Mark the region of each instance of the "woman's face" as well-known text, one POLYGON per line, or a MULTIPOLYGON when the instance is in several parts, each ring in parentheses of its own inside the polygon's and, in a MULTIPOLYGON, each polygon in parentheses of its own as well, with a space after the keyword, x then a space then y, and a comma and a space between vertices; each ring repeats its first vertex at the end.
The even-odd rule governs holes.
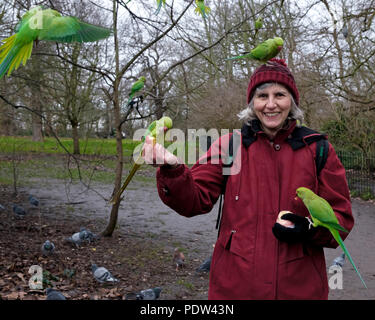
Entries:
POLYGON ((288 116, 291 109, 292 103, 292 99, 291 95, 287 89, 283 85, 275 84, 260 90, 258 89, 256 90, 253 101, 254 105, 254 111, 256 115, 262 124, 263 128, 267 134, 272 136, 276 135, 277 131, 282 128, 284 123, 288 116))

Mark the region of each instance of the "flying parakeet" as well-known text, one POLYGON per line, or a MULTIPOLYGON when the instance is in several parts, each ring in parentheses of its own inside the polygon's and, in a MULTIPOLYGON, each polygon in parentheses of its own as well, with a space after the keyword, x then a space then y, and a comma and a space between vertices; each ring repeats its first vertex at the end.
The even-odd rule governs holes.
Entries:
POLYGON ((156 15, 159 13, 163 3, 164 7, 166 3, 166 0, 156 0, 157 2, 157 8, 155 12, 155 16, 156 15))
POLYGON ((345 254, 348 258, 351 263, 364 286, 367 287, 361 275, 355 265, 339 233, 339 229, 340 231, 349 232, 340 225, 336 216, 332 208, 328 202, 324 199, 315 194, 314 192, 309 189, 304 187, 299 187, 296 191, 298 197, 302 199, 303 202, 307 208, 311 216, 312 221, 308 219, 313 227, 322 226, 326 228, 330 231, 334 238, 340 246, 345 254))
MULTIPOLYGON (((153 121, 147 128, 145 133, 142 138, 142 142, 139 150, 142 150, 147 136, 154 138, 152 143, 156 143, 156 139, 158 134, 161 128, 165 132, 171 128, 173 124, 172 119, 166 116, 158 120, 153 121)), ((120 190, 111 198, 110 203, 115 204, 120 200, 121 195, 124 191, 134 175, 141 165, 140 162, 142 151, 141 151, 138 157, 135 161, 129 173, 120 190)))
POLYGON ((266 63, 269 60, 275 57, 281 50, 284 42, 282 38, 278 37, 274 37, 276 38, 266 40, 260 44, 255 48, 249 52, 246 52, 242 55, 229 58, 225 59, 230 60, 246 58, 250 58, 258 61, 262 63, 266 63))
POLYGON ((211 9, 207 6, 204 4, 204 0, 196 0, 195 2, 197 7, 196 7, 194 11, 198 14, 202 15, 203 18, 206 19, 208 14, 210 13, 211 9))
POLYGON ((141 76, 133 85, 131 88, 131 93, 130 91, 129 98, 127 103, 129 106, 129 104, 132 100, 135 94, 142 89, 143 89, 144 85, 146 81, 146 78, 143 76, 141 76))
POLYGON ((4 43, 0 48, 0 79, 8 71, 9 76, 13 70, 18 68, 21 62, 25 65, 31 54, 34 41, 47 40, 51 41, 68 43, 75 42, 91 42, 108 37, 111 33, 110 29, 105 28, 79 21, 76 17, 68 16, 63 17, 60 13, 54 10, 37 6, 25 13, 15 29, 15 34, 1 41, 4 43))

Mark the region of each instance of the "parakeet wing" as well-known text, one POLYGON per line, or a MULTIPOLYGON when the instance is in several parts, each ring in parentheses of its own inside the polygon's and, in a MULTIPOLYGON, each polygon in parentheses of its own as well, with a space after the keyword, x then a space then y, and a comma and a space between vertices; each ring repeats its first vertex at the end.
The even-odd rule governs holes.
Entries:
POLYGON ((99 40, 107 37, 111 35, 111 30, 80 21, 74 17, 60 17, 62 16, 53 18, 50 25, 46 28, 41 31, 39 38, 41 40, 48 40, 60 42, 91 42, 99 40))
POLYGON ((311 215, 322 223, 335 229, 343 231, 348 232, 347 230, 340 225, 336 216, 332 208, 328 202, 324 199, 320 197, 316 198, 311 200, 310 199, 307 207, 311 215))
POLYGON ((131 89, 132 92, 136 92, 142 89, 144 85, 144 82, 140 80, 136 81, 133 85, 131 89))

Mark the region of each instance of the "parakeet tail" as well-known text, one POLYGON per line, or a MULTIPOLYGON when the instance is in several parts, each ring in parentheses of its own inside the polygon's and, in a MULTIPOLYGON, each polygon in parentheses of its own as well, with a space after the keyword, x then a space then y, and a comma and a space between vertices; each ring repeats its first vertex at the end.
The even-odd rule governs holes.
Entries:
POLYGON ((240 59, 248 57, 244 55, 238 55, 240 56, 229 57, 231 58, 227 58, 224 60, 229 60, 240 59))
POLYGON ((22 61, 24 66, 27 60, 29 59, 32 51, 33 41, 23 46, 14 46, 15 36, 17 35, 14 35, 4 40, 6 41, 0 48, 0 78, 2 78, 7 71, 9 76, 13 70, 18 68, 22 61))
POLYGON ((140 167, 140 164, 136 163, 135 162, 129 173, 127 177, 119 191, 110 199, 110 203, 113 204, 117 203, 119 200, 122 194, 126 188, 129 183, 136 172, 140 167))
POLYGON ((330 230, 335 240, 337 241, 352 265, 360 279, 365 288, 367 289, 367 287, 360 273, 355 265, 353 260, 348 251, 345 245, 340 236, 338 231, 333 229, 334 230, 330 230))
POLYGON ((162 5, 162 1, 160 0, 160 1, 156 10, 154 13, 156 15, 158 15, 161 9, 162 5))

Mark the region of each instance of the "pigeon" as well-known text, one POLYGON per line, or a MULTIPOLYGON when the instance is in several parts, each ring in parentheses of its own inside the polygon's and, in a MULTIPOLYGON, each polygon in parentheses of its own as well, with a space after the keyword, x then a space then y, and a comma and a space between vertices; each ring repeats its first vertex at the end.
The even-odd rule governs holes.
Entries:
POLYGON ((44 256, 48 256, 54 253, 55 245, 51 242, 48 240, 46 240, 42 246, 41 249, 42 249, 42 253, 44 256))
POLYGON ((176 265, 176 271, 178 271, 178 269, 184 267, 184 263, 185 257, 183 253, 177 248, 175 248, 173 260, 176 265))
POLYGON ((21 207, 16 205, 13 205, 13 212, 15 213, 16 217, 22 218, 26 215, 26 211, 21 207))
POLYGON ((336 257, 333 261, 333 265, 336 265, 341 267, 342 268, 345 263, 345 253, 342 253, 340 256, 336 257))
POLYGON ((28 198, 31 205, 36 206, 36 207, 39 206, 39 200, 34 197, 31 195, 29 195, 29 198, 28 198))
POLYGON ((212 258, 212 255, 206 259, 196 270, 196 272, 208 272, 210 271, 210 267, 212 258))
POLYGON ((5 209, 5 207, 4 206, 0 204, 0 211, 6 210, 5 209))
POLYGON ((130 293, 126 295, 126 300, 155 300, 159 298, 160 297, 160 293, 162 289, 159 287, 155 287, 157 288, 146 289, 136 293, 130 293))
POLYGON ((82 242, 83 241, 80 236, 80 232, 78 232, 74 233, 71 237, 66 238, 65 241, 75 245, 78 249, 79 246, 82 242))
POLYGON ((60 292, 51 288, 47 288, 46 290, 46 294, 47 294, 46 300, 66 300, 66 297, 60 292))
POLYGON ((81 226, 79 234, 79 238, 83 241, 86 241, 90 243, 95 240, 99 239, 99 237, 87 229, 81 226))
POLYGON ((98 282, 103 283, 112 283, 112 284, 119 281, 118 279, 114 278, 110 272, 104 267, 99 267, 95 264, 92 264, 92 270, 94 277, 98 282))

